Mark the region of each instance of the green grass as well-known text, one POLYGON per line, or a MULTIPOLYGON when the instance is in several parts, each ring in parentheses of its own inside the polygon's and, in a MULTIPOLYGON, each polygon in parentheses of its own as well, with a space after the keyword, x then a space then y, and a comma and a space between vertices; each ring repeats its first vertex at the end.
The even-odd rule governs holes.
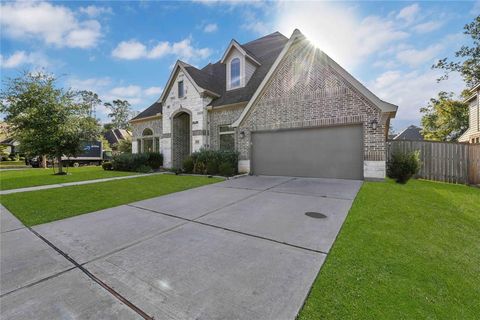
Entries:
POLYGON ((366 182, 359 193, 344 225, 313 286, 310 294, 298 318, 302 320, 317 319, 477 319, 480 314, 480 189, 459 185, 411 180, 407 185, 400 185, 390 181, 383 183, 366 182))
POLYGON ((18 161, 1 161, 0 164, 0 168, 18 167, 27 167, 24 160, 20 160, 18 161))
POLYGON ((103 182, 87 185, 74 186, 4 195, 0 197, 0 202, 27 226, 31 226, 66 218, 149 198, 163 195, 221 181, 223 179, 193 176, 153 175, 129 179, 103 182))
POLYGON ((98 179, 132 175, 136 173, 129 172, 109 171, 103 170, 101 166, 84 166, 86 167, 72 168, 68 168, 69 175, 54 175, 52 168, 46 169, 39 168, 22 170, 4 171, 0 171, 0 190, 7 190, 21 188, 44 185, 73 182, 98 179))

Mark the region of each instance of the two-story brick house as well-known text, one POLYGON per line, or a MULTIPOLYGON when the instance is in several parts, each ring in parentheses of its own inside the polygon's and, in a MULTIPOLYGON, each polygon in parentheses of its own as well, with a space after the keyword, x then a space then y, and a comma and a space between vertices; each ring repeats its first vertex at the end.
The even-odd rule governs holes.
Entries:
POLYGON ((381 100, 318 48, 314 47, 298 29, 288 38, 277 32, 244 44, 232 39, 220 61, 198 69, 182 61, 176 63, 162 95, 155 103, 131 120, 133 128, 133 152, 154 151, 164 153, 164 167, 181 167, 183 161, 189 154, 202 148, 233 149, 240 152, 239 171, 257 174, 359 179, 368 178, 383 178, 385 174, 386 141, 390 119, 396 115, 397 106, 381 100))

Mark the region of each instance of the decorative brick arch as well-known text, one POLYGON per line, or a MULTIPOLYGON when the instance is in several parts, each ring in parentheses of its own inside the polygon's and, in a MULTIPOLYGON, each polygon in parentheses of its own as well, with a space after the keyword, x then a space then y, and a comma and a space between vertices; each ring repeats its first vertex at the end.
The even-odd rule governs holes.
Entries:
POLYGON ((192 116, 190 111, 186 109, 180 108, 172 114, 171 118, 172 124, 172 168, 181 168, 183 165, 183 160, 190 155, 191 151, 192 133, 192 116))

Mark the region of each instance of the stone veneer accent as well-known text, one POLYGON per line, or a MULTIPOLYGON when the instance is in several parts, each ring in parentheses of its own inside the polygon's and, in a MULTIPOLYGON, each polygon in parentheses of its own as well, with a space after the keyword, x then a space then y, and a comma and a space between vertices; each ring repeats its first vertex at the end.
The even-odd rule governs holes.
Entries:
MULTIPOLYGON (((141 139, 143 131, 147 128, 151 129, 153 132, 153 137, 157 137, 162 138, 162 121, 161 117, 157 117, 159 118, 149 120, 139 121, 132 123, 132 153, 138 153, 140 147, 137 143, 137 139, 141 139)), ((162 143, 160 138, 160 150, 162 150, 162 143)))
POLYGON ((156 119, 141 121, 137 121, 133 123, 132 124, 132 140, 134 140, 142 137, 142 132, 143 134, 144 129, 149 128, 153 131, 153 135, 156 136, 161 136, 162 134, 162 121, 161 117, 156 119))
MULTIPOLYGON (((243 106, 238 107, 232 106, 234 107, 224 107, 211 110, 208 112, 209 124, 209 130, 210 148, 215 149, 219 149, 219 127, 223 125, 229 125, 238 119, 244 108, 243 106)), ((237 144, 237 142, 234 143, 237 144)))
MULTIPOLYGON (((301 41, 293 45, 270 80, 269 84, 250 110, 236 132, 245 131, 245 139, 238 139, 237 147, 240 152, 240 159, 250 160, 251 131, 287 128, 315 127, 363 123, 364 160, 385 162, 385 129, 387 125, 388 115, 384 114, 367 100, 321 59, 321 55, 305 42, 301 41), (376 130, 373 129, 371 123, 375 119, 378 123, 376 130)), ((368 177, 367 171, 364 177, 368 177)))
POLYGON ((172 143, 172 166, 175 168, 181 168, 183 164, 183 160, 190 154, 191 144, 190 119, 190 115, 184 112, 175 115, 172 121, 173 125, 172 132, 173 136, 172 143))

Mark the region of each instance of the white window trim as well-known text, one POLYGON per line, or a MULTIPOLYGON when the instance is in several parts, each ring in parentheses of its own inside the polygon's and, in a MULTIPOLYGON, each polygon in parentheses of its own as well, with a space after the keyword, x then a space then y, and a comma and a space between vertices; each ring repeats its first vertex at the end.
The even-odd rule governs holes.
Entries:
POLYGON ((230 61, 230 72, 229 76, 230 84, 230 89, 234 89, 239 88, 242 86, 242 62, 240 58, 238 57, 233 57, 230 61), (233 83, 232 74, 232 66, 233 62, 236 58, 238 61, 239 69, 239 73, 238 77, 239 77, 238 81, 238 85, 234 85, 233 83))
POLYGON ((240 53, 235 53, 231 55, 227 61, 226 70, 227 68, 226 81, 226 85, 227 91, 233 90, 241 88, 245 86, 245 56, 244 56, 240 53), (238 58, 240 62, 240 85, 238 86, 232 87, 231 84, 232 83, 231 78, 231 62, 236 58, 238 58))
POLYGON ((230 125, 219 125, 219 132, 220 135, 229 134, 234 134, 235 132, 234 127, 233 127, 230 125), (229 127, 233 130, 229 131, 223 131, 223 133, 220 129, 222 127, 229 127))

